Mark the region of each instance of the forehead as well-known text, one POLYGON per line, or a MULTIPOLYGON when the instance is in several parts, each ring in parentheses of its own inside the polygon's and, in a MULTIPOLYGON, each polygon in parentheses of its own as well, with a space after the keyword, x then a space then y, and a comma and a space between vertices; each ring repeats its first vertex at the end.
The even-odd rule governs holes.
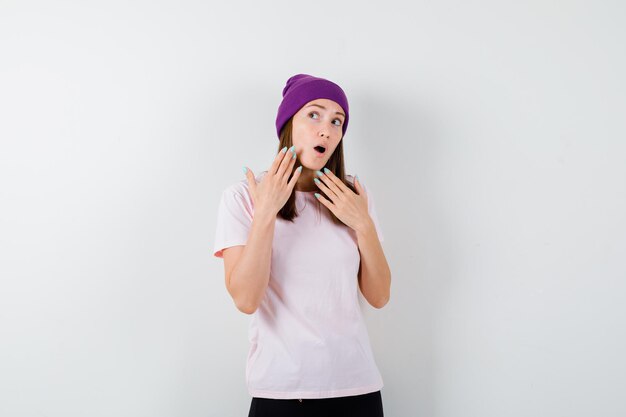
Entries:
POLYGON ((344 111, 340 105, 334 101, 333 101, 329 99, 315 99, 305 104, 303 107, 304 108, 313 104, 321 105, 321 106, 325 107, 327 111, 329 111, 333 113, 335 112, 339 112, 344 113, 344 111))

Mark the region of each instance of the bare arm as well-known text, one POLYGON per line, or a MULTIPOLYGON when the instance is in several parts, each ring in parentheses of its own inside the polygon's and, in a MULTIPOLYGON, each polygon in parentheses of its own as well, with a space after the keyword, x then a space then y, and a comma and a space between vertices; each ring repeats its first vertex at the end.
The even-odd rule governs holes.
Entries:
POLYGON ((371 306, 379 309, 383 307, 388 301, 390 297, 391 273, 374 225, 371 219, 364 227, 357 230, 357 237, 361 260, 358 276, 359 284, 362 293, 371 306))
POLYGON ((270 277, 271 254, 276 218, 278 213, 290 196, 301 172, 301 166, 294 171, 296 156, 295 146, 291 146, 291 152, 287 152, 287 147, 283 148, 275 158, 270 168, 259 185, 252 171, 247 168, 246 173, 250 193, 255 205, 254 214, 247 241, 245 246, 238 246, 224 250, 225 272, 226 286, 238 309, 247 314, 254 313, 263 299, 270 277))
POLYGON ((348 226, 355 230, 361 259, 358 274, 359 286, 364 297, 374 308, 382 308, 388 301, 390 297, 391 273, 376 231, 375 224, 369 213, 369 201, 364 188, 356 178, 354 183, 357 193, 355 193, 329 170, 325 169, 325 174, 317 173, 323 179, 315 183, 329 196, 330 200, 321 196, 317 198, 348 226))
POLYGON ((274 234, 276 215, 269 212, 255 212, 246 246, 237 246, 226 249, 223 252, 225 266, 226 286, 238 309, 244 313, 251 314, 255 312, 264 296, 269 281, 272 243, 274 234))

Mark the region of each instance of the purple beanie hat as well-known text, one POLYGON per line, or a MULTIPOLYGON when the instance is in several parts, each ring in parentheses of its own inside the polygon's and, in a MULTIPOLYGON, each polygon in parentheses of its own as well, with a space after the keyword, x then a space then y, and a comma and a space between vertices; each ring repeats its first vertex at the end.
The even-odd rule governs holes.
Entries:
POLYGON ((282 93, 283 99, 278 109, 276 120, 276 131, 280 140, 280 133, 285 123, 307 103, 316 99, 329 99, 335 102, 341 106, 345 113, 345 120, 342 126, 342 137, 344 136, 348 125, 349 117, 349 110, 347 97, 342 89, 336 84, 328 80, 306 74, 297 74, 288 79, 282 93))

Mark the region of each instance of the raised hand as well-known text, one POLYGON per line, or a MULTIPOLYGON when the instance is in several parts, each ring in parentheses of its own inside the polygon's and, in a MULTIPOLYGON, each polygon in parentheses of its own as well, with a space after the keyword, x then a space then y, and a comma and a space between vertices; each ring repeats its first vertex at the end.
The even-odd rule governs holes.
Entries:
POLYGON ((255 208, 255 212, 260 211, 265 211, 275 216, 284 205, 290 196, 302 170, 302 165, 294 171, 291 180, 288 179, 292 172, 296 159, 295 146, 292 146, 288 152, 285 146, 277 155, 268 171, 259 184, 256 183, 255 176, 253 172, 249 169, 246 170, 246 176, 250 192, 255 208))
POLYGON ((324 174, 320 171, 316 171, 316 175, 322 179, 315 178, 314 181, 319 188, 328 196, 328 200, 319 194, 318 200, 325 206, 339 219, 348 226, 356 231, 370 226, 372 222, 368 209, 368 200, 366 192, 357 179, 354 182, 356 194, 349 188, 331 171, 324 167, 324 174))

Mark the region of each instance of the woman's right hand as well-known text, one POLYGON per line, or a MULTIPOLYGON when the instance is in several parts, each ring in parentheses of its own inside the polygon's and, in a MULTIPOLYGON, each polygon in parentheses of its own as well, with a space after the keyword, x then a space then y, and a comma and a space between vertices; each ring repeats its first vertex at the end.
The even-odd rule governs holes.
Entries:
POLYGON ((255 211, 267 211, 273 215, 277 214, 287 201, 300 175, 302 168, 301 166, 293 172, 291 180, 289 178, 296 160, 296 155, 294 146, 289 152, 285 146, 277 155, 268 171, 259 184, 257 184, 254 173, 249 169, 247 169, 246 176, 255 211))

